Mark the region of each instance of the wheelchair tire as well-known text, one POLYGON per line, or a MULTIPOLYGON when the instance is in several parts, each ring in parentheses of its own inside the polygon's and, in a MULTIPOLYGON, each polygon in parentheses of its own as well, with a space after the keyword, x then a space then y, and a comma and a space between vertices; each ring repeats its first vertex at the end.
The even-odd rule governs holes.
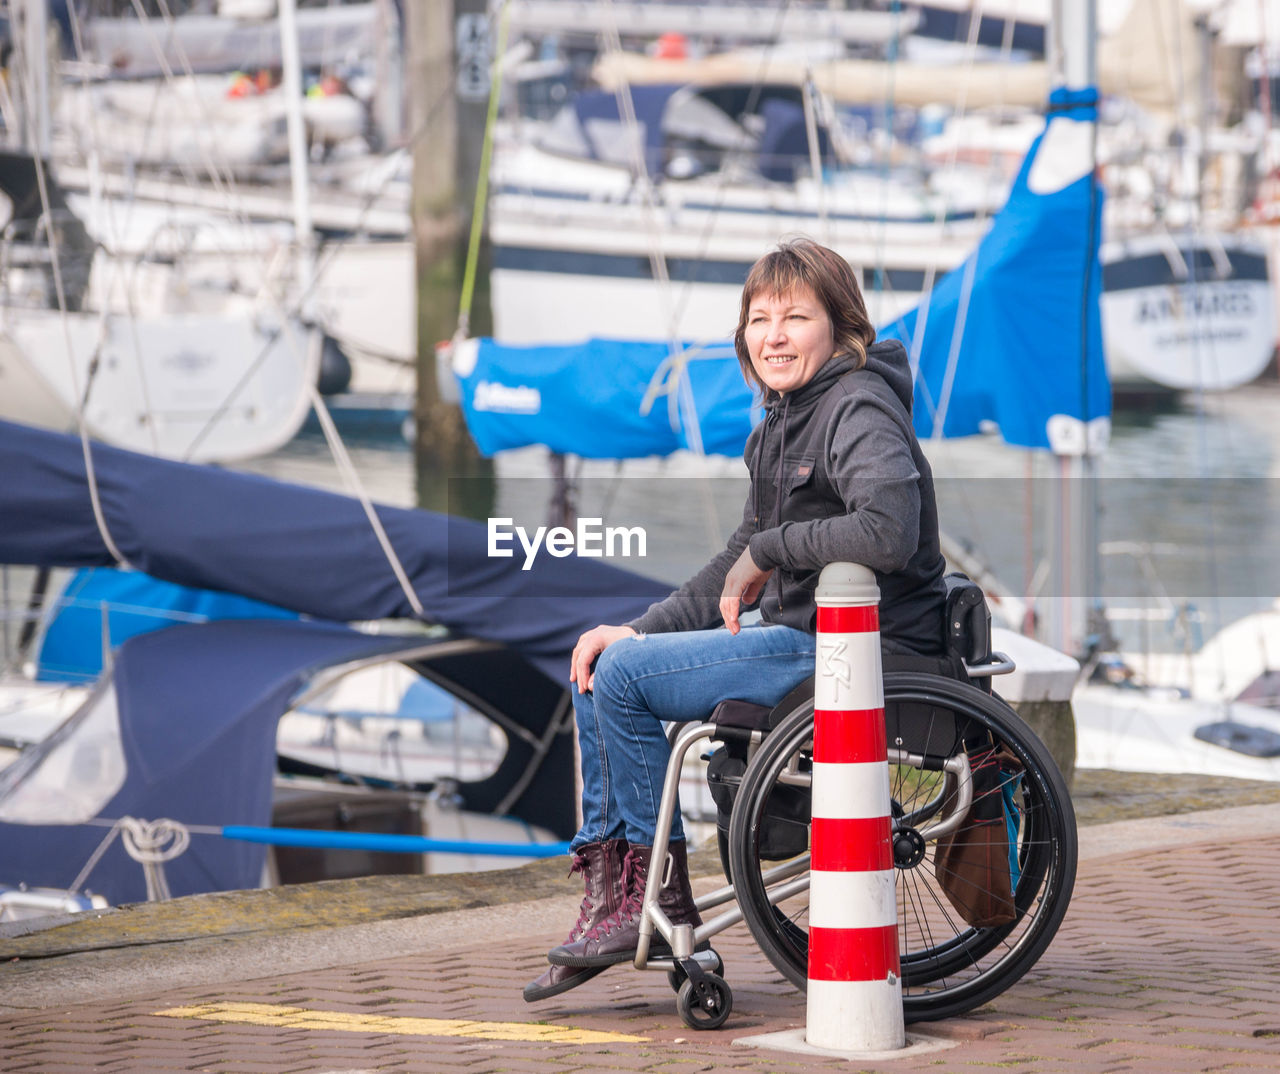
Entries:
MULTIPOLYGON (((910 1022, 952 1017, 981 1005, 1008 989, 1036 963, 1054 936, 1067 909, 1076 873, 1077 844, 1074 814, 1067 788, 1050 754, 1033 732, 1003 701, 971 685, 938 676, 899 672, 885 674, 885 702, 917 703, 951 711, 969 730, 1008 750, 1024 769, 1016 796, 1022 810, 1017 833, 1018 882, 1013 892, 1014 920, 995 927, 972 926, 963 921, 943 893, 934 872, 934 844, 927 845, 917 861, 897 864, 896 876, 899 943, 905 1018, 910 1022)), ((768 897, 763 871, 777 863, 760 861, 757 851, 768 793, 787 772, 805 773, 812 751, 813 701, 808 701, 786 716, 767 737, 745 775, 733 811, 728 842, 731 872, 745 920, 766 957, 790 981, 803 990, 807 983, 808 891, 774 906, 768 897)), ((937 804, 951 789, 936 768, 890 765, 894 815, 911 816, 924 796, 937 804)))

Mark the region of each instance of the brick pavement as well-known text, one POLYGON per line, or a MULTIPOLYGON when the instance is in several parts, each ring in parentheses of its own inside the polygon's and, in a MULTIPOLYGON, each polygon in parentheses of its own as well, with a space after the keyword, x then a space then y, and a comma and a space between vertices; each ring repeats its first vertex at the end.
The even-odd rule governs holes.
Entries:
POLYGON ((1280 837, 1251 838, 1247 828, 1222 841, 1101 857, 1082 862, 1073 905, 1058 937, 1039 964, 1010 991, 968 1017, 915 1028, 953 1043, 949 1050, 870 1063, 743 1048, 734 1039, 803 1025, 804 1000, 764 961, 741 926, 717 939, 735 996, 734 1014, 722 1030, 696 1033, 679 1021, 664 975, 614 968, 581 988, 531 1008, 522 1002, 519 988, 544 965, 542 952, 561 937, 545 930, 547 915, 509 906, 509 929, 427 958, 417 955, 231 983, 166 989, 156 995, 10 1014, 0 1027, 0 1071, 81 1071, 352 1072, 374 1071, 556 1074, 577 1071, 647 1071, 668 1074, 729 1070, 795 1072, 828 1070, 1089 1072, 1280 1071, 1280 837), (646 1037, 635 1043, 523 1041, 406 1034, 400 1018, 532 1023, 646 1037), (203 1005, 207 1013, 263 1010, 234 1004, 268 1005, 276 1024, 254 1025, 156 1012, 203 1005), (380 1022, 343 1021, 343 1016, 378 1016, 380 1022))

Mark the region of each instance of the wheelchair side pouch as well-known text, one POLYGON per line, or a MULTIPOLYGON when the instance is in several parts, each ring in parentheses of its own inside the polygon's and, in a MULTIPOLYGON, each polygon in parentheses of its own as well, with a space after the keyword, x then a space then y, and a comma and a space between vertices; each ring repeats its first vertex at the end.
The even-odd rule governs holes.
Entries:
POLYGON ((974 927, 997 927, 1011 923, 1017 917, 1014 897, 1019 877, 1017 834, 1020 822, 1018 792, 1022 777, 1022 765, 1006 750, 997 751, 990 746, 969 752, 974 796, 968 815, 956 832, 938 839, 934 862, 935 875, 946 897, 965 922, 974 927))
MULTIPOLYGON (((806 788, 779 785, 769 793, 759 834, 758 856, 763 860, 784 860, 804 853, 809 847, 809 827, 811 815, 810 796, 806 788)), ((727 839, 732 811, 747 765, 746 742, 728 740, 708 758, 706 778, 717 810, 717 828, 722 837, 727 839)))

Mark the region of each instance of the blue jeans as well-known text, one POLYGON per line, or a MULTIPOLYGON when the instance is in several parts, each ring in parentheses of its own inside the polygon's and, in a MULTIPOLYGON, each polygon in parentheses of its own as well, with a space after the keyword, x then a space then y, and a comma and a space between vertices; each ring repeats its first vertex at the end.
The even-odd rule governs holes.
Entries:
MULTIPOLYGON (((734 699, 772 706, 815 671, 815 636, 786 626, 756 623, 732 636, 726 629, 646 635, 619 640, 607 647, 597 660, 592 693, 578 693, 576 684, 572 685, 583 778, 583 826, 570 843, 573 850, 587 843, 622 838, 639 845, 652 845, 670 748, 661 723, 705 720, 721 700, 734 699)), ((671 834, 672 841, 684 837, 678 808, 671 834)))

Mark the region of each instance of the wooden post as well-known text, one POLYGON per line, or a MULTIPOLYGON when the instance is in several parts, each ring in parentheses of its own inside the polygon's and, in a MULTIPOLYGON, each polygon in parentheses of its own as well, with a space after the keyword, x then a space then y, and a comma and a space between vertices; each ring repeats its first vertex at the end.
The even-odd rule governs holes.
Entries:
POLYGON ((457 404, 442 398, 437 379, 435 343, 451 338, 456 329, 465 231, 458 207, 458 124, 454 56, 455 29, 453 0, 417 0, 405 6, 410 121, 414 171, 412 209, 417 253, 418 283, 418 384, 415 410, 418 500, 422 507, 480 518, 490 515, 493 501, 492 464, 478 454, 457 404))

